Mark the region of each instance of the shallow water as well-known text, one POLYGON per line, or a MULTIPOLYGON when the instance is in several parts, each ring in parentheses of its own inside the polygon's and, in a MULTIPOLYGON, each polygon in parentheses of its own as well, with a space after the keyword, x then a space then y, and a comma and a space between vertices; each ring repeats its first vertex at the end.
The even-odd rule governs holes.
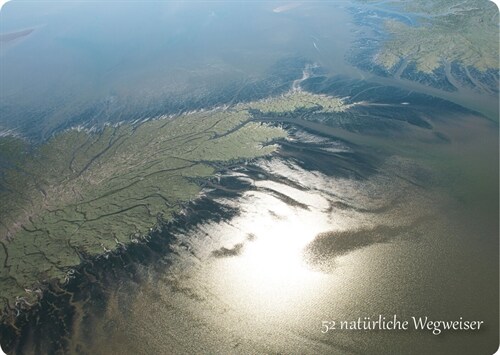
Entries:
MULTIPOLYGON (((210 12, 204 8, 192 16, 204 20, 198 28, 176 32, 142 73, 121 77, 134 63, 126 63, 113 69, 99 94, 109 98, 109 106, 122 97, 139 95, 141 87, 150 87, 151 76, 178 74, 165 91, 187 89, 202 84, 210 87, 227 79, 241 89, 199 102, 216 104, 246 100, 245 90, 258 98, 291 86, 301 75, 305 58, 330 74, 342 74, 348 79, 319 82, 320 74, 302 82, 309 90, 372 100, 338 121, 320 121, 312 117, 260 118, 269 123, 283 125, 291 135, 289 140, 281 142, 279 151, 271 157, 222 169, 219 178, 206 182, 205 197, 189 205, 177 222, 151 235, 151 240, 81 266, 67 285, 52 284, 38 307, 12 320, 18 327, 1 326, 2 347, 18 353, 51 353, 58 352, 99 354, 122 353, 377 353, 432 354, 491 353, 498 343, 498 126, 475 114, 431 99, 408 94, 409 104, 384 86, 391 85, 434 94, 498 116, 498 100, 465 92, 447 93, 397 79, 372 77, 344 61, 354 34, 347 2, 327 5, 326 10, 317 4, 303 5, 301 11, 265 5, 258 9, 268 14, 258 22, 261 32, 244 45, 248 52, 232 52, 238 38, 219 44, 215 35, 203 50, 205 61, 182 62, 186 67, 172 65, 187 55, 197 57, 204 38, 203 29, 209 27, 214 35, 246 16, 244 11, 218 9, 216 20, 235 16, 220 27, 208 26, 210 12), (352 321, 362 317, 394 316, 403 319, 424 315, 436 320, 484 320, 484 328, 477 332, 448 331, 436 337, 428 331, 370 331, 334 330, 322 334, 322 321, 352 321), (276 74, 277 87, 250 85, 268 75, 269 66, 280 58, 295 58, 282 76, 276 74), (372 82, 370 91, 351 89, 363 84, 348 81, 368 77, 372 82), (432 126, 432 130, 405 121, 405 117, 419 117, 432 126), (171 48, 177 49, 171 67, 161 63, 171 48), (266 47, 266 55, 254 49, 266 47), (270 29, 280 28, 267 38, 270 29), (192 72, 201 66, 207 71, 192 72)), ((141 61, 138 43, 130 44, 134 60, 141 61)), ((107 60, 96 65, 113 65, 117 57, 106 51, 107 60)), ((161 95, 155 92, 144 101, 155 102, 161 95)), ((146 43, 147 54, 157 47, 146 43)), ((126 112, 141 111, 140 104, 126 112)), ((85 88, 91 88, 96 83, 88 81, 85 88)), ((79 50, 89 44, 78 42, 79 50)), ((162 88, 160 79, 152 86, 162 88)))
MULTIPOLYGON (((354 167, 367 153, 361 144, 366 137, 359 135, 357 145, 289 126, 291 137, 275 156, 229 169, 211 185, 220 188, 207 193, 207 202, 193 207, 194 213, 144 246, 131 247, 125 254, 84 267, 64 292, 54 289, 54 295, 43 300, 42 315, 25 326, 18 348, 28 353, 62 347, 71 352, 94 353, 186 353, 190 352, 383 353, 389 350, 400 353, 462 353, 491 351, 498 342, 498 251, 498 186, 498 156, 495 149, 498 141, 492 124, 475 116, 440 118, 434 129, 446 130, 449 142, 422 139, 428 134, 414 128, 393 141, 393 155, 385 148, 381 163, 366 159, 362 177, 330 169, 340 155, 354 167), (376 331, 332 330, 325 334, 321 332, 321 321, 356 320, 360 317, 394 316, 403 319, 423 315, 435 320, 484 320, 484 328, 477 332, 446 331, 437 337, 428 331, 376 331), (306 157, 316 157, 322 148, 325 153, 311 170, 306 157), (344 146, 337 154, 323 149, 344 146), (51 317, 62 322, 51 326, 51 317), (293 145, 301 146, 299 156, 293 145)), ((372 136, 369 141, 373 147, 380 138, 372 136)))

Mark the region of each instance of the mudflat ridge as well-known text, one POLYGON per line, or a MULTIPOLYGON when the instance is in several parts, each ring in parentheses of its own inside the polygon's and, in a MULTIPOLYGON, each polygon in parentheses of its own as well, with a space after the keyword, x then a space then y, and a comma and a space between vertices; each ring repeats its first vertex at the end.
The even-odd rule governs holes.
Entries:
POLYGON ((212 165, 243 159, 249 159, 271 153, 275 148, 271 141, 286 136, 282 129, 253 122, 247 108, 243 107, 192 113, 174 117, 165 117, 140 123, 108 126, 98 131, 74 129, 63 132, 34 149, 21 139, 10 136, 0 139, 0 162, 2 169, 0 180, 0 253, 1 307, 28 304, 35 300, 42 284, 53 279, 64 281, 71 273, 71 267, 78 265, 83 257, 101 255, 132 242, 136 242, 156 225, 170 220, 175 213, 180 211, 184 203, 198 196, 201 188, 196 179, 211 177, 217 169, 212 165))

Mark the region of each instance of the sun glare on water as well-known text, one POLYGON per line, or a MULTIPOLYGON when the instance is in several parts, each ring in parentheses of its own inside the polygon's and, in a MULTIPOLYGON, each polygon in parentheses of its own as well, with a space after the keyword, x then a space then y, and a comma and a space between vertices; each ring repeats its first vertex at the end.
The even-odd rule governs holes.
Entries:
POLYGON ((238 304, 253 313, 260 312, 266 314, 288 310, 293 306, 297 306, 301 300, 308 299, 317 289, 325 275, 310 269, 303 259, 303 250, 319 233, 328 229, 326 214, 318 212, 325 206, 325 202, 319 196, 311 195, 307 197, 317 200, 311 205, 318 206, 308 210, 288 205, 272 196, 253 192, 256 203, 248 208, 238 226, 239 230, 251 232, 244 245, 242 253, 238 257, 221 260, 217 274, 219 286, 223 288, 221 292, 230 304, 238 304))

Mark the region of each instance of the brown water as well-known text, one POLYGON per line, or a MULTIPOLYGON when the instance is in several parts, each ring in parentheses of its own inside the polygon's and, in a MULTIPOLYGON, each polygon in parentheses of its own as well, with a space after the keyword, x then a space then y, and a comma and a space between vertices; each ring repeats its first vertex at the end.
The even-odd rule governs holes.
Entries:
MULTIPOLYGON (((281 157, 287 154, 286 147, 272 159, 256 163, 269 177, 256 178, 241 171, 232 174, 255 185, 239 198, 219 198, 219 203, 240 208, 241 214, 223 221, 203 223, 179 233, 170 253, 152 263, 138 266, 136 277, 109 284, 104 289, 106 302, 87 301, 72 323, 72 333, 68 336, 70 349, 96 354, 123 353, 348 353, 452 354, 491 353, 498 343, 498 142, 495 126, 485 120, 470 116, 454 117, 435 122, 435 128, 447 132, 450 143, 436 142, 420 129, 410 132, 412 139, 393 138, 393 153, 365 180, 329 176, 307 170, 281 157), (422 315, 434 320, 483 320, 484 327, 478 332, 445 331, 437 337, 429 331, 374 331, 332 330, 325 334, 321 332, 322 320, 356 320, 360 317, 376 318, 380 315, 391 318, 395 313, 400 320, 422 315), (276 191, 294 201, 277 198, 276 191), (331 234, 319 238, 323 231, 331 234)), ((377 140, 386 147, 388 141, 373 137, 358 136, 358 145, 364 139, 377 149, 377 140)))

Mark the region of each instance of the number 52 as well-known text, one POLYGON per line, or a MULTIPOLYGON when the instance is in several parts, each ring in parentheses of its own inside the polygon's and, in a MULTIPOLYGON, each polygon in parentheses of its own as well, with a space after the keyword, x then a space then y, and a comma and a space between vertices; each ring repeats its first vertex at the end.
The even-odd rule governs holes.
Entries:
POLYGON ((321 332, 323 333, 327 333, 330 330, 335 330, 335 321, 322 321, 322 328, 321 332))

